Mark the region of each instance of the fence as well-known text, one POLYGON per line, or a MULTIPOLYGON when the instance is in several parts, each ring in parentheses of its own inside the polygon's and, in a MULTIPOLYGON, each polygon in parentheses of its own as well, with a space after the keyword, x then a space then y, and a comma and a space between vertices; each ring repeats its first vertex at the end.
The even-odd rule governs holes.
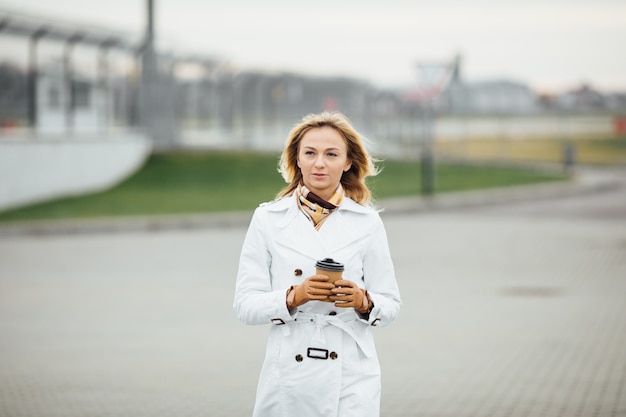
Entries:
MULTIPOLYGON (((69 135, 78 131, 108 132, 115 128, 137 129, 142 123, 141 100, 150 101, 152 111, 157 112, 158 132, 165 134, 165 147, 219 147, 273 150, 281 147, 290 127, 306 114, 326 109, 343 111, 374 144, 378 153, 414 157, 429 138, 431 122, 435 141, 464 141, 476 139, 500 139, 506 142, 548 137, 571 139, 582 135, 593 136, 612 135, 615 117, 626 112, 626 103, 619 109, 593 109, 593 116, 576 110, 542 106, 538 97, 525 96, 526 110, 520 114, 488 103, 493 85, 482 84, 466 88, 461 79, 448 91, 444 89, 436 112, 426 114, 424 102, 410 98, 406 91, 393 91, 377 87, 364 80, 346 77, 315 77, 292 73, 249 71, 231 68, 209 56, 185 56, 161 51, 155 55, 155 77, 146 80, 144 42, 111 32, 39 21, 0 13, 0 42, 17 37, 21 39, 21 48, 28 60, 24 65, 0 63, 0 136, 10 130, 13 137, 17 128, 31 129, 31 133, 69 135), (465 96, 462 116, 456 113, 453 105, 459 98, 452 93, 463 90, 465 96), (490 110, 488 114, 472 108, 469 104, 479 101, 490 110), (480 94, 480 100, 473 100, 471 94, 480 94)), ((521 94, 531 94, 530 90, 514 83, 497 84, 497 103, 507 103, 507 91, 512 102, 518 102, 521 94)))

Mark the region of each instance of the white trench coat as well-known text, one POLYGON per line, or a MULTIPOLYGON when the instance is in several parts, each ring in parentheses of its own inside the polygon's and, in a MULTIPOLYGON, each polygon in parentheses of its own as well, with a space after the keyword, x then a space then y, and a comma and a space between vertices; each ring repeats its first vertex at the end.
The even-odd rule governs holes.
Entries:
POLYGON ((300 211, 293 195, 260 206, 255 210, 242 248, 234 299, 234 310, 239 319, 249 325, 271 324, 265 358, 258 385, 254 413, 256 417, 378 416, 380 400, 380 369, 371 332, 372 326, 384 326, 393 321, 399 312, 401 301, 383 224, 377 212, 372 208, 363 206, 346 197, 339 208, 329 216, 318 232, 300 211), (374 306, 369 316, 363 316, 351 308, 337 308, 331 302, 311 301, 289 311, 286 307, 286 289, 315 274, 315 261, 329 257, 345 265, 344 277, 367 289, 374 306))

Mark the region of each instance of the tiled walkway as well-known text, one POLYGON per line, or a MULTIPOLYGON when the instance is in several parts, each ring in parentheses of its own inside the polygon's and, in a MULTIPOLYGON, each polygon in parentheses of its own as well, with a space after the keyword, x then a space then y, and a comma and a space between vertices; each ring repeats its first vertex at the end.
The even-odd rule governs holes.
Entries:
MULTIPOLYGON (((622 190, 564 199, 414 214, 384 216, 405 304, 399 318, 391 327, 374 329, 383 370, 383 417, 575 417, 626 417, 626 191, 622 190)), ((231 307, 237 259, 245 229, 240 227, 210 230, 8 237, 0 238, 0 417, 118 417, 248 416, 251 410, 268 327, 247 327, 235 320, 231 307)))

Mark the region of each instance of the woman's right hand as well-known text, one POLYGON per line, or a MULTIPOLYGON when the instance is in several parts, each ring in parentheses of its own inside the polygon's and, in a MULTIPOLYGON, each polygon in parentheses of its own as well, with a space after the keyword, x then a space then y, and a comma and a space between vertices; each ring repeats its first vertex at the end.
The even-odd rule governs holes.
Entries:
POLYGON ((307 278, 299 285, 295 286, 287 296, 287 306, 289 310, 310 301, 315 300, 326 300, 333 294, 331 290, 336 287, 334 284, 327 282, 329 277, 325 275, 314 275, 307 278), (293 297, 289 296, 293 293, 293 297))

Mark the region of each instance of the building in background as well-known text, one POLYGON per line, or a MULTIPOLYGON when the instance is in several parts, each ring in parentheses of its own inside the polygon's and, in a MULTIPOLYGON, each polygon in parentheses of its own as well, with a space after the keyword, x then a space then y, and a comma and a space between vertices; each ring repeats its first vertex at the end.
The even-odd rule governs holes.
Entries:
POLYGON ((490 80, 475 82, 469 82, 460 80, 450 83, 444 93, 447 104, 446 112, 453 115, 463 114, 478 115, 511 114, 524 115, 535 114, 542 110, 537 96, 526 84, 517 81, 503 80, 490 80))
POLYGON ((424 135, 424 115, 431 110, 433 117, 496 118, 500 124, 503 116, 562 115, 588 112, 609 114, 626 112, 625 94, 604 94, 588 86, 553 96, 539 95, 523 82, 516 80, 469 80, 463 77, 462 59, 459 55, 439 65, 444 76, 437 76, 433 84, 436 94, 425 94, 414 86, 393 90, 374 85, 367 80, 348 77, 318 77, 288 72, 249 70, 235 67, 210 56, 187 55, 154 48, 151 60, 154 64, 152 79, 145 81, 145 44, 139 39, 131 40, 113 37, 116 33, 92 32, 86 28, 29 18, 10 16, 4 18, 0 36, 16 36, 8 31, 11 27, 29 42, 33 51, 42 39, 63 46, 56 57, 36 60, 29 68, 20 68, 12 64, 0 62, 0 124, 5 129, 17 126, 30 127, 42 134, 48 132, 106 131, 112 127, 159 132, 153 138, 157 147, 202 146, 275 149, 280 147, 291 126, 306 114, 327 109, 342 111, 369 136, 377 139, 383 146, 402 147, 424 135), (88 46, 100 54, 96 70, 86 70, 70 64, 80 59, 81 50, 74 50, 74 45, 88 46), (119 71, 119 60, 126 60, 125 70, 119 71), (115 47, 120 53, 110 56, 107 51, 115 47), (152 116, 141 109, 147 103, 152 116), (144 122, 152 120, 150 129, 144 122))

